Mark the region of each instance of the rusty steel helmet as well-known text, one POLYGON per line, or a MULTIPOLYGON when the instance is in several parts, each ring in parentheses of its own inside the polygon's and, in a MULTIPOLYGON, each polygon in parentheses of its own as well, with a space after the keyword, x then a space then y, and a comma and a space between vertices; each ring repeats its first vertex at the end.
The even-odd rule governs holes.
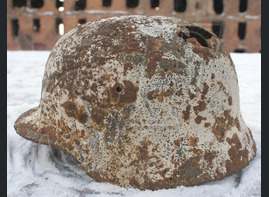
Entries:
POLYGON ((38 143, 50 145, 65 151, 75 157, 88 174, 96 181, 112 183, 120 186, 144 189, 153 189, 172 188, 180 185, 189 186, 197 185, 210 181, 222 179, 236 173, 249 164, 256 154, 256 148, 251 132, 243 120, 240 112, 238 83, 234 65, 229 54, 222 46, 222 42, 216 35, 196 24, 175 18, 156 16, 123 16, 99 20, 78 26, 67 33, 57 42, 48 59, 42 84, 42 92, 40 105, 22 114, 15 123, 16 132, 23 137, 38 143))

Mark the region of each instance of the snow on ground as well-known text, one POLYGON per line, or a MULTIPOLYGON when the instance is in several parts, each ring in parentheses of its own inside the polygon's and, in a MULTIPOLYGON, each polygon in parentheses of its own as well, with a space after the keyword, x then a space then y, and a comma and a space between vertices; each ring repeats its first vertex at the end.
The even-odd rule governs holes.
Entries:
POLYGON ((63 152, 45 145, 36 144, 17 135, 13 127, 15 121, 20 114, 31 108, 38 106, 41 94, 41 86, 45 65, 49 52, 21 51, 7 51, 7 167, 7 184, 8 196, 12 197, 35 196, 43 197, 48 196, 52 197, 57 196, 123 196, 142 197, 159 196, 163 197, 167 196, 194 197, 239 197, 261 196, 261 54, 231 54, 238 75, 242 116, 251 130, 257 145, 257 155, 250 165, 237 174, 223 180, 209 183, 193 187, 186 187, 182 186, 172 189, 166 189, 154 191, 147 190, 143 191, 136 189, 126 189, 114 185, 96 182, 88 176, 75 160, 71 158, 63 152))

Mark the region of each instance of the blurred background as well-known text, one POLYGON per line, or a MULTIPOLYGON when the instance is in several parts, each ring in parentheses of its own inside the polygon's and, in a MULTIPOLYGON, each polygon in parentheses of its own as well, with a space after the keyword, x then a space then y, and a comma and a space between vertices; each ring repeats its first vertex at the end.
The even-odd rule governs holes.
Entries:
POLYGON ((114 16, 129 15, 154 15, 171 16, 198 23, 212 31, 223 40, 226 48, 231 52, 261 52, 261 0, 7 0, 7 50, 51 50, 56 42, 62 35, 78 25, 95 20, 114 16))

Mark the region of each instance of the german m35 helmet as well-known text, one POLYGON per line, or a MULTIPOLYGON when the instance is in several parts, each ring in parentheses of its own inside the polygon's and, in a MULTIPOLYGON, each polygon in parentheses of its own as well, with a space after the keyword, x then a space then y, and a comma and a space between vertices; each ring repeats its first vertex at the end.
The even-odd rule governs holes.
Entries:
POLYGON ((22 114, 15 123, 16 132, 23 137, 38 143, 45 144, 64 150, 77 159, 86 172, 96 181, 107 182, 121 186, 148 189, 172 188, 180 185, 191 186, 225 178, 237 172, 249 164, 256 154, 255 142, 240 113, 238 83, 234 65, 228 52, 223 49, 221 40, 212 33, 196 24, 174 18, 155 16, 123 16, 95 21, 77 27, 68 32, 57 42, 48 59, 42 84, 42 94, 39 106, 22 114))

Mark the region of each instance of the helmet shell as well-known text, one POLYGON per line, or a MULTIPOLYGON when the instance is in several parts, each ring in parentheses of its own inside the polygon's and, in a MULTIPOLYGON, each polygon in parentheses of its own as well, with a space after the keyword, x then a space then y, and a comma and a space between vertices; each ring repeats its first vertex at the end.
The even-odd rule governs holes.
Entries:
POLYGON ((180 185, 191 186, 210 181, 222 179, 235 173, 246 166, 254 158, 256 151, 254 140, 240 113, 238 83, 234 65, 228 52, 223 49, 221 40, 209 31, 196 24, 175 18, 155 16, 124 16, 99 20, 78 26, 67 33, 57 42, 48 59, 42 84, 42 94, 39 106, 24 113, 16 120, 15 127, 18 134, 27 139, 61 149, 75 157, 90 176, 97 181, 142 189, 154 189, 171 188, 180 185))

